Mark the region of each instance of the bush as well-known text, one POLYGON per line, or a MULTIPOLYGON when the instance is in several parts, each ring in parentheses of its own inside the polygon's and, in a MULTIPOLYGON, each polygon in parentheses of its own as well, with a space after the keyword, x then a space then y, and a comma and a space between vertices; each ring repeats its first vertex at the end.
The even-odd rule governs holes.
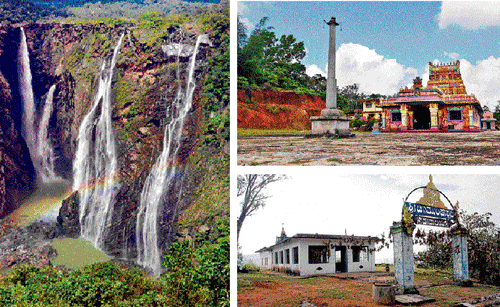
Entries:
POLYGON ((256 265, 252 263, 248 263, 250 264, 246 264, 243 266, 243 270, 244 270, 248 272, 256 272, 260 271, 260 268, 256 265))

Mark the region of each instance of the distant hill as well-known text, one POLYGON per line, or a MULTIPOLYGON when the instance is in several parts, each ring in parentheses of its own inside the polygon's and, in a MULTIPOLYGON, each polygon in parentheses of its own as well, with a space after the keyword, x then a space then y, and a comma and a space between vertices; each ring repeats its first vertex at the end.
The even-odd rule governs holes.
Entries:
POLYGON ((0 0, 0 10, 1 22, 15 23, 25 21, 35 21, 52 17, 67 17, 74 16, 82 18, 91 17, 134 17, 146 11, 150 11, 155 10, 166 14, 175 13, 195 13, 201 8, 207 5, 216 4, 220 3, 220 0, 0 0))
POLYGON ((52 16, 57 17, 65 17, 68 15, 64 12, 60 11, 56 8, 45 5, 36 4, 30 1, 24 0, 0 0, 0 10, 1 22, 6 22, 15 23, 25 21, 33 21, 45 18, 52 16))

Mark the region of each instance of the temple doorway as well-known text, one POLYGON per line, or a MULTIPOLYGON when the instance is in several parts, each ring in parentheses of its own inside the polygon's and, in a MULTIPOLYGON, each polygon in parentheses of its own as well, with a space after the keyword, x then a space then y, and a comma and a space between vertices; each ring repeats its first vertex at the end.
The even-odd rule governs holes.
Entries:
POLYGON ((413 129, 430 129, 430 111, 428 107, 420 106, 415 106, 413 109, 413 129))
POLYGON ((346 246, 337 246, 335 247, 336 265, 336 272, 347 272, 347 253, 346 246))

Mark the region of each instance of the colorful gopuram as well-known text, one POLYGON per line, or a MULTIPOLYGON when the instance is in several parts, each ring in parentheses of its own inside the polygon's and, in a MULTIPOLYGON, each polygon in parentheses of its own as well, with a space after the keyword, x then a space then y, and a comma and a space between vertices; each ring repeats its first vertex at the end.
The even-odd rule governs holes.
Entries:
POLYGON ((481 118, 483 111, 481 105, 474 95, 467 94, 460 72, 460 60, 453 63, 441 64, 429 63, 429 80, 425 88, 420 77, 415 78, 412 88, 401 88, 396 98, 381 99, 375 104, 370 100, 371 110, 371 116, 381 120, 381 132, 399 132, 425 130, 432 131, 481 131, 481 118), (372 114, 375 106, 378 114, 372 114))

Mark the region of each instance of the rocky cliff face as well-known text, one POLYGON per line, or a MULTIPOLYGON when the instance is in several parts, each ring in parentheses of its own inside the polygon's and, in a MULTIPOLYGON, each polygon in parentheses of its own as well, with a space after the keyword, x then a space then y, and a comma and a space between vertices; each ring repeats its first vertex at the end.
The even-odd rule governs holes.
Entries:
MULTIPOLYGON (((140 195, 145 180, 161 151, 167 110, 183 82, 188 64, 188 57, 177 58, 162 51, 162 45, 180 42, 193 46, 202 26, 171 24, 157 28, 134 23, 110 24, 98 23, 94 24, 24 24, 30 57, 35 97, 44 97, 51 85, 56 84, 54 99, 54 111, 51 117, 49 134, 56 156, 55 169, 57 174, 68 180, 72 180, 72 167, 77 144, 78 129, 95 96, 99 70, 104 58, 110 55, 121 34, 125 33, 114 75, 112 116, 118 156, 118 171, 115 175, 119 184, 111 223, 106 231, 105 244, 108 253, 121 258, 135 258, 135 224, 140 195), (178 70, 184 78, 178 79, 178 70)), ((220 127, 215 127, 216 142, 206 142, 213 130, 207 129, 213 117, 228 116, 228 103, 221 104, 214 109, 206 98, 204 83, 212 59, 228 49, 220 35, 209 29, 212 46, 202 44, 197 58, 196 83, 193 106, 183 132, 180 153, 176 162, 183 176, 168 193, 159 220, 161 247, 165 249, 174 238, 196 232, 200 227, 209 225, 215 216, 227 216, 229 195, 215 198, 213 194, 228 194, 228 140, 220 137, 220 127), (194 208, 206 211, 200 216, 184 215, 194 208), (205 193, 210 182, 219 185, 219 190, 205 193), (210 203, 209 207, 200 208, 200 204, 210 203), (172 202, 180 195, 181 201, 172 202)), ((34 173, 25 144, 19 134, 21 109, 15 107, 20 101, 14 63, 8 63, 17 57, 17 47, 8 47, 7 42, 19 42, 20 29, 15 26, 1 26, 0 31, 0 74, 0 97, 1 116, 0 147, 0 212, 9 212, 19 201, 21 191, 29 191, 34 182, 34 173)), ((74 236, 78 231, 78 202, 75 194, 64 202, 58 221, 67 235, 74 236)))
POLYGON ((325 102, 318 96, 313 96, 302 94, 298 94, 292 91, 262 90, 257 90, 246 88, 238 89, 238 128, 269 129, 286 129, 307 130, 311 129, 310 117, 319 115, 322 109, 325 108, 325 102))

